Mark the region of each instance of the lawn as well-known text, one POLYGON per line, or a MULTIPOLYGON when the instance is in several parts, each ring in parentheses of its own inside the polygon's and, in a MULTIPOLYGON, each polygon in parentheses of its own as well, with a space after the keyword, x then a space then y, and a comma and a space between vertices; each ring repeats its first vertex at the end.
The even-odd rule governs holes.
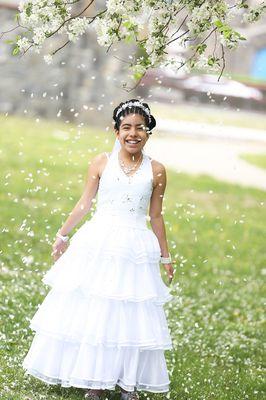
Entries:
POLYGON ((248 154, 244 153, 240 155, 241 158, 258 167, 264 169, 266 169, 266 154, 248 154))
MULTIPOLYGON (((173 301, 165 306, 175 350, 165 352, 171 381, 171 389, 167 398, 174 400, 262 400, 265 387, 263 383, 263 324, 263 281, 266 273, 265 258, 265 192, 219 182, 207 176, 194 177, 186 174, 179 174, 167 170, 168 183, 164 201, 164 215, 170 252, 177 262, 175 277, 172 286, 173 301)), ((21 364, 28 350, 34 334, 27 326, 49 289, 41 283, 41 279, 52 263, 50 253, 54 235, 78 200, 83 190, 89 159, 100 152, 111 150, 113 143, 112 135, 102 131, 83 129, 55 122, 36 122, 29 119, 10 117, 0 117, 1 148, 0 157, 2 178, 0 198, 1 204, 1 280, 2 284, 1 299, 1 365, 0 388, 1 400, 45 400, 82 399, 84 393, 81 389, 47 385, 33 377, 25 374, 21 364)), ((140 399, 162 399, 162 395, 154 395, 143 392, 140 399)), ((164 269, 161 276, 165 279, 164 269)))

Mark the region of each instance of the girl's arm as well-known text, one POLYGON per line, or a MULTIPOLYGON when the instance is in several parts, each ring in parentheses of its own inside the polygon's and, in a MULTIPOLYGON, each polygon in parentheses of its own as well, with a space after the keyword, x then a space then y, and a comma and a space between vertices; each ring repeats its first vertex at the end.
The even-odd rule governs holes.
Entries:
POLYGON ((78 201, 70 213, 69 216, 58 232, 62 235, 67 235, 82 219, 89 211, 91 209, 92 201, 95 197, 97 193, 99 184, 99 171, 101 170, 104 160, 106 160, 106 157, 103 152, 92 159, 88 169, 86 181, 85 186, 83 193, 78 201))
MULTIPOLYGON (((165 226, 163 216, 161 213, 162 209, 163 198, 167 182, 166 173, 165 167, 160 163, 154 160, 153 172, 155 177, 154 180, 154 186, 152 196, 151 195, 149 214, 150 218, 150 222, 153 230, 158 239, 161 251, 161 257, 169 257, 168 245, 167 243, 165 226)), ((169 284, 171 283, 174 275, 174 270, 172 265, 175 261, 171 262, 163 265, 167 272, 169 280, 169 284)))
POLYGON ((162 209, 163 198, 166 186, 167 181, 166 172, 164 165, 154 160, 153 161, 154 187, 150 202, 149 216, 151 218, 150 222, 153 230, 157 237, 160 245, 161 251, 161 256, 165 257, 169 257, 168 245, 167 243, 165 226, 163 216, 161 213, 162 209))

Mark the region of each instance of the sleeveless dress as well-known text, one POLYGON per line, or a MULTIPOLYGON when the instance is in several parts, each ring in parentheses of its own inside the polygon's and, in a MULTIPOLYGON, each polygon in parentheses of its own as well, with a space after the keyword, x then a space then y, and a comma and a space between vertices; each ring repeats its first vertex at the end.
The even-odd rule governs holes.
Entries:
POLYGON ((26 372, 49 384, 59 384, 63 387, 73 387, 115 390, 116 384, 128 391, 141 390, 152 392, 167 392, 169 388, 169 378, 164 351, 173 348, 171 338, 163 305, 173 297, 168 286, 164 284, 160 272, 160 248, 158 240, 153 231, 147 227, 147 210, 152 192, 153 175, 150 157, 143 152, 143 158, 140 166, 133 176, 128 177, 120 167, 117 153, 107 154, 108 160, 99 182, 97 206, 93 216, 82 225, 72 236, 66 250, 42 278, 42 282, 50 286, 50 290, 30 322, 30 328, 36 332, 31 345, 22 365, 26 372))

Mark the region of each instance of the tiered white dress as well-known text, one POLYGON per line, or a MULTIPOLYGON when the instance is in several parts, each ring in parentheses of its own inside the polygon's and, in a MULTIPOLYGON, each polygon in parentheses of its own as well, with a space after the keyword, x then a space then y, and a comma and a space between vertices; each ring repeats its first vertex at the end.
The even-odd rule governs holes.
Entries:
POLYGON ((147 225, 147 209, 152 191, 153 172, 150 157, 143 152, 143 160, 137 171, 129 178, 120 167, 117 153, 107 154, 108 160, 99 182, 96 212, 72 235, 68 248, 46 273, 41 281, 52 287, 30 322, 30 328, 36 332, 29 350, 22 364, 26 372, 49 384, 59 384, 63 387, 97 388, 114 390, 116 384, 128 391, 141 390, 152 392, 167 392, 169 388, 169 378, 164 351, 172 348, 172 342, 163 305, 173 297, 169 287, 165 285, 161 277, 159 268, 160 248, 157 237, 147 225))

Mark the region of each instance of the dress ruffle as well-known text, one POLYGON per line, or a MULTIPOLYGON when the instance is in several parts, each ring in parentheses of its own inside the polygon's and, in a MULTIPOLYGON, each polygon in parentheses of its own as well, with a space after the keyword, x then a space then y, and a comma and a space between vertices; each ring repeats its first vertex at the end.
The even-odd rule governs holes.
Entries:
POLYGON ((72 237, 68 248, 44 276, 42 281, 58 291, 67 291, 78 289, 85 297, 97 296, 117 300, 124 300, 137 302, 150 300, 159 305, 171 300, 173 296, 161 277, 159 265, 160 249, 157 238, 149 228, 144 229, 132 228, 116 225, 105 224, 105 230, 93 221, 87 221, 72 237))
POLYGON ((123 346, 132 346, 144 349, 168 349, 172 348, 171 338, 168 329, 166 317, 162 306, 155 305, 153 302, 127 302, 97 297, 92 297, 89 301, 85 298, 81 297, 79 292, 74 291, 66 293, 62 293, 51 290, 46 297, 35 314, 31 321, 30 326, 33 330, 56 338, 79 343, 87 343, 95 345, 102 344, 112 347, 123 346))
POLYGON ((71 386, 83 388, 108 389, 115 389, 116 384, 128 391, 132 391, 136 388, 142 390, 153 392, 164 392, 168 391, 169 380, 163 350, 142 350, 137 348, 127 347, 107 347, 103 345, 98 346, 94 346, 87 343, 73 343, 66 341, 53 338, 43 334, 37 333, 33 339, 31 348, 23 362, 23 366, 29 373, 50 384, 60 384, 64 387, 69 387, 71 386))

